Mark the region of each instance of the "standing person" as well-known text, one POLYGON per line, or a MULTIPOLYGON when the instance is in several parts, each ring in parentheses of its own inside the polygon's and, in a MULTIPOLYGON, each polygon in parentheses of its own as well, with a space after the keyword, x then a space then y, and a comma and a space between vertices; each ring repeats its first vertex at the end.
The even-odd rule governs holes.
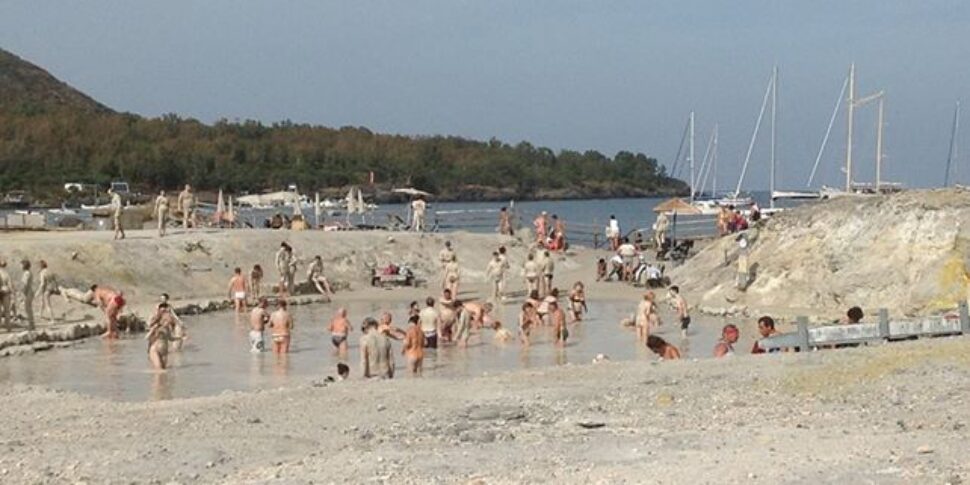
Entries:
POLYGON ((467 307, 462 301, 458 300, 455 305, 457 316, 454 335, 458 346, 462 348, 467 348, 473 324, 474 315, 472 309, 467 307))
POLYGON ((510 213, 508 211, 504 206, 500 208, 499 215, 499 234, 503 235, 514 236, 514 232, 513 232, 510 213))
POLYGON ((122 219, 123 205, 121 196, 112 189, 108 189, 108 193, 111 197, 110 203, 114 233, 114 240, 125 239, 125 233, 122 224, 122 219))
POLYGON ((27 320, 27 330, 34 330, 35 326, 33 307, 33 302, 35 294, 33 274, 31 270, 31 263, 25 259, 21 262, 22 268, 22 272, 20 292, 23 299, 25 316, 27 320))
POLYGON ((154 205, 154 211, 153 211, 157 218, 158 237, 164 237, 166 232, 166 228, 169 209, 169 201, 164 190, 162 190, 156 198, 154 205))
POLYGON ((264 275, 263 270, 259 264, 255 264, 250 273, 250 290, 253 296, 254 301, 258 301, 262 296, 261 282, 264 275))
POLYGON ((162 308, 167 308, 167 313, 172 317, 171 334, 172 350, 179 351, 182 349, 185 340, 187 340, 187 333, 184 323, 177 314, 169 302, 170 296, 166 293, 160 294, 160 302, 156 307, 156 315, 160 313, 162 308))
POLYGON ((552 242, 550 249, 561 252, 565 252, 566 248, 566 234, 565 223, 554 214, 552 217, 553 221, 552 238, 552 242))
POLYGON ((574 284, 568 295, 571 321, 576 322, 582 320, 582 314, 588 312, 586 301, 585 288, 582 282, 577 281, 574 284))
POLYGON ((557 346, 565 346, 569 333, 566 324, 566 320, 564 312, 559 307, 558 302, 550 302, 548 306, 549 310, 550 320, 552 324, 555 340, 557 346))
POLYGON ((277 301, 277 310, 272 313, 269 320, 271 326, 272 332, 274 353, 278 355, 289 353, 291 341, 291 332, 294 326, 292 317, 287 310, 287 301, 282 299, 277 301))
POLYGON ((608 223, 607 230, 607 238, 609 239, 611 251, 615 251, 619 248, 620 244, 621 229, 618 221, 615 216, 616 215, 611 215, 608 223))
POLYGON ((644 295, 637 308, 635 318, 635 323, 638 341, 646 344, 650 332, 651 314, 655 312, 653 293, 648 291, 644 295))
POLYGON ((540 288, 540 280, 539 282, 541 268, 535 260, 535 254, 531 252, 527 255, 527 260, 524 265, 523 268, 524 277, 526 281, 526 286, 527 294, 531 294, 533 292, 538 292, 540 288))
POLYGON ((325 297, 328 302, 331 301, 331 296, 334 292, 328 280, 323 274, 323 264, 321 255, 316 255, 307 270, 308 279, 315 288, 325 297))
POLYGON ((445 270, 446 289, 450 291, 453 297, 457 298, 459 294, 460 267, 457 261, 457 257, 453 255, 451 261, 446 265, 445 270))
POLYGON ((555 265, 554 260, 549 251, 546 250, 542 252, 544 256, 542 265, 543 281, 543 287, 547 293, 551 291, 554 274, 555 265))
POLYGON ((689 312, 689 307, 687 302, 681 294, 678 286, 671 286, 668 291, 668 295, 677 315, 677 317, 681 325, 682 337, 686 338, 691 319, 689 312))
POLYGON ((433 297, 428 297, 425 302, 427 306, 419 312, 420 325, 426 340, 426 347, 436 349, 438 345, 439 328, 441 324, 439 314, 435 307, 435 301, 433 297))
MULTIPOLYGON (((758 331, 762 338, 767 338, 777 334, 775 327, 775 322, 771 316, 762 316, 757 320, 758 331)), ((775 348, 767 351, 758 344, 760 343, 756 340, 753 345, 751 352, 753 354, 761 354, 778 352, 780 349, 775 348)))
POLYGON ((406 360, 408 369, 413 376, 421 376, 423 371, 423 365, 425 338, 420 326, 420 319, 416 316, 411 316, 408 321, 409 323, 404 339, 402 347, 402 354, 406 360))
POLYGON ((186 184, 184 189, 179 195, 177 201, 177 205, 182 214, 183 225, 183 229, 189 229, 190 222, 193 228, 197 227, 196 218, 196 199, 191 186, 186 184))
POLYGON ((656 248, 658 249, 662 247, 666 237, 669 227, 669 220, 665 212, 660 212, 654 225, 654 243, 656 248))
POLYGON ((393 317, 391 313, 387 311, 382 311, 378 321, 378 330, 380 333, 393 340, 403 340, 406 333, 405 331, 393 325, 393 317))
POLYGON ((548 235, 548 225, 547 212, 543 210, 532 223, 535 229, 535 235, 536 241, 541 247, 545 247, 548 235))
POLYGON ((735 354, 733 344, 737 342, 740 335, 738 327, 733 324, 726 324, 722 330, 722 337, 716 345, 715 345, 713 353, 715 358, 727 357, 735 354))
POLYGON ((331 335, 331 341, 340 359, 346 359, 348 351, 348 339, 351 328, 350 322, 347 318, 347 312, 346 308, 339 308, 330 322, 328 329, 331 335))
POLYGON ((247 303, 248 283, 245 277, 243 276, 241 268, 235 267, 233 276, 232 276, 228 284, 228 291, 230 300, 233 301, 236 313, 244 313, 247 309, 247 303))
POLYGON ((507 281, 511 268, 506 247, 503 245, 498 248, 499 258, 502 263, 502 273, 499 288, 499 295, 503 300, 506 293, 507 281))
POLYGON ((442 276, 441 281, 442 289, 448 288, 447 278, 446 277, 446 268, 455 256, 455 252, 454 252, 450 241, 446 241, 443 249, 439 252, 438 259, 442 276))
POLYGON ((676 360, 681 358, 681 354, 678 348, 670 344, 660 337, 655 335, 650 335, 647 339, 646 346, 652 351, 664 360, 676 360))
POLYGON ((629 281, 633 279, 633 274, 638 262, 638 254, 639 252, 635 246, 629 242, 629 238, 623 238, 623 243, 617 248, 616 252, 621 258, 623 262, 623 268, 622 281, 629 281))
POLYGON ((416 232, 425 232, 426 203, 420 195, 411 203, 412 213, 412 230, 416 232))
POLYGON ((60 293, 55 276, 49 269, 46 260, 40 260, 39 263, 41 269, 38 276, 39 280, 39 290, 41 298, 41 317, 43 318, 46 312, 49 323, 54 321, 54 316, 51 301, 51 296, 60 293))
POLYGON ((499 304, 501 299, 501 283, 504 272, 503 263, 498 252, 496 251, 492 253, 492 258, 485 269, 485 273, 489 288, 489 300, 495 304, 499 304))
POLYGON ((279 289, 281 293, 288 295, 292 294, 294 290, 294 279, 296 267, 296 263, 292 248, 287 242, 282 242, 279 249, 276 254, 275 259, 275 263, 279 273, 280 277, 279 289))
POLYGON ((5 259, 0 259, 0 321, 4 324, 5 328, 8 332, 12 331, 13 320, 12 307, 14 292, 14 288, 13 283, 6 269, 7 264, 5 259))
POLYGON ((167 368, 167 358, 169 351, 169 343, 172 339, 172 331, 174 326, 174 322, 172 316, 169 311, 169 307, 168 303, 160 303, 157 308, 154 316, 149 324, 149 328, 145 338, 148 342, 148 355, 151 362, 156 370, 163 371, 167 368))
POLYGON ((256 305, 250 314, 250 330, 249 334, 250 350, 253 353, 259 353, 265 351, 264 334, 266 325, 269 321, 270 317, 267 311, 268 303, 267 298, 261 297, 258 300, 256 305))
POLYGON ((531 331, 533 328, 541 325, 541 320, 534 306, 529 302, 524 302, 521 308, 521 312, 519 316, 519 331, 520 339, 524 346, 530 346, 530 341, 531 331))
POLYGON ((394 364, 390 339, 378 331, 378 322, 369 316, 364 321, 363 327, 365 334, 360 340, 361 366, 364 378, 393 378, 394 372, 394 364))

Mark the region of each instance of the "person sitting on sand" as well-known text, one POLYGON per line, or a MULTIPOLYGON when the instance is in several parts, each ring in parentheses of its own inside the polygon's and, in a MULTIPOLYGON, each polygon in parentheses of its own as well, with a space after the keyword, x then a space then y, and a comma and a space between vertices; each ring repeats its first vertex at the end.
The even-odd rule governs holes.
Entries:
POLYGON ((160 303, 155 315, 150 322, 148 331, 145 338, 148 342, 148 355, 153 367, 157 370, 165 370, 167 367, 167 359, 169 347, 169 343, 172 339, 172 331, 174 324, 174 320, 169 312, 169 307, 168 303, 160 303))
POLYGON ((291 333, 294 326, 293 318, 287 310, 287 301, 282 299, 277 301, 277 310, 272 313, 269 320, 272 331, 274 353, 281 355, 289 353, 291 341, 291 333))
POLYGON ((347 312, 346 308, 338 308, 330 322, 328 329, 331 335, 331 342, 340 359, 346 359, 348 350, 348 339, 351 328, 350 322, 347 318, 347 312))
POLYGON ((338 374, 337 380, 342 381, 349 379, 350 370, 350 366, 345 363, 337 363, 337 376, 338 374))
POLYGON ((233 276, 232 276, 228 284, 228 289, 229 299, 233 301, 235 310, 237 314, 247 312, 247 303, 248 283, 246 279, 242 274, 241 268, 235 267, 233 276))
MULTIPOLYGON (((762 316, 757 320, 758 331, 762 338, 767 338, 777 334, 774 320, 769 316, 762 316)), ((777 352, 781 349, 775 348, 767 351, 759 345, 759 341, 755 341, 751 351, 752 354, 762 354, 767 352, 772 353, 777 352)))
POLYGON ((250 314, 250 330, 249 335, 250 351, 254 353, 258 353, 265 350, 264 338, 263 336, 266 324, 269 322, 269 315, 267 311, 268 303, 266 297, 261 297, 250 314))
POLYGON ((557 346, 565 346, 569 333, 566 324, 566 320, 564 312, 559 307, 558 302, 550 302, 548 306, 550 319, 553 329, 553 333, 555 337, 555 342, 557 346))
POLYGON ((608 270, 608 266, 606 262, 605 258, 601 258, 597 261, 596 278, 597 282, 607 279, 608 270))
POLYGON ((364 378, 393 378, 394 368, 391 341, 378 331, 378 322, 372 318, 368 317, 364 321, 363 327, 366 334, 360 339, 361 366, 364 378))
POLYGON ((582 320, 582 314, 588 312, 586 301, 585 289, 582 282, 577 281, 573 286, 568 296, 571 321, 576 322, 582 320))
POLYGON ((316 255, 309 266, 307 270, 308 281, 316 288, 319 293, 325 297, 326 301, 331 301, 331 296, 334 292, 328 280, 323 273, 323 263, 321 255, 316 255))
POLYGON ((422 374, 425 342, 425 338, 420 326, 420 318, 417 316, 410 316, 409 323, 404 339, 401 351, 407 362, 407 366, 412 375, 419 376, 422 374))
POLYGON ((740 334, 738 327, 733 324, 726 324, 722 330, 722 337, 715 346, 713 354, 715 358, 719 358, 733 356, 735 352, 733 346, 738 341, 740 334))
POLYGON ((663 360, 675 360, 681 358, 681 354, 678 348, 670 344, 660 337, 655 335, 649 335, 646 342, 646 346, 663 360))

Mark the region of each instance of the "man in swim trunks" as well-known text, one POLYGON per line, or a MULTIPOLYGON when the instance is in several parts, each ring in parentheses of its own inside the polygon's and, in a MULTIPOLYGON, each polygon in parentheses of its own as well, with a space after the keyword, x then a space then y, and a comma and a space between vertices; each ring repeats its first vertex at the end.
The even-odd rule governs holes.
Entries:
POLYGON ((514 233, 512 227, 510 214, 506 207, 501 207, 499 213, 499 227, 498 225, 499 234, 503 235, 514 236, 514 233))
POLYGON ((248 283, 247 279, 243 276, 241 268, 236 267, 228 285, 228 292, 230 300, 234 303, 235 310, 237 314, 245 312, 247 309, 247 301, 248 283))
POLYGON ((411 229, 416 232, 425 232, 425 216, 427 205, 423 198, 420 196, 414 200, 411 205, 412 209, 412 225, 411 229))
POLYGON ((429 296, 425 301, 426 307, 420 311, 419 315, 420 325, 425 337, 426 347, 436 349, 438 346, 438 337, 441 324, 439 313, 435 308, 435 299, 429 296))
POLYGON ((682 337, 687 338, 687 331, 691 321, 688 304, 682 295, 680 294, 678 286, 671 286, 668 291, 668 295, 672 305, 676 311, 677 317, 681 325, 682 337))
POLYGON ((732 324, 728 324, 723 327, 721 340, 715 345, 713 354, 715 358, 719 358, 731 356, 734 354, 733 344, 737 342, 740 334, 737 326, 732 324))
POLYGON ((188 229, 191 222, 193 228, 198 227, 195 219, 196 203, 195 196, 190 185, 185 185, 184 190, 179 195, 177 201, 178 208, 182 213, 183 225, 183 229, 188 229))
POLYGON ((107 330, 103 336, 110 339, 118 338, 118 318, 125 303, 122 293, 103 286, 92 285, 91 290, 93 296, 93 300, 97 302, 98 307, 102 309, 106 318, 107 330))
POLYGON ((250 321, 251 329, 249 333, 249 339, 251 347, 251 352, 256 353, 264 351, 265 347, 263 335, 265 327, 269 320, 269 315, 267 311, 268 303, 267 298, 259 298, 258 302, 250 314, 250 321))
POLYGON ((378 322, 372 318, 368 317, 363 324, 365 335, 360 339, 361 366, 364 378, 393 378, 394 372, 394 364, 390 339, 379 332, 378 327, 378 322))
POLYGON ((347 312, 346 308, 338 308, 329 325, 329 331, 331 334, 331 341, 341 359, 345 359, 348 351, 348 343, 347 341, 351 327, 350 323, 347 318, 347 312))
MULTIPOLYGON (((771 316, 762 316, 757 320, 758 331, 762 338, 767 338, 777 334, 775 327, 775 322, 771 316)), ((753 345, 751 351, 752 354, 757 354, 772 353, 780 351, 782 349, 775 348, 767 351, 758 344, 760 343, 756 340, 753 345)))
POLYGON ((287 301, 282 299, 277 301, 277 310, 272 313, 269 320, 272 331, 274 353, 280 355, 289 353, 291 338, 291 334, 294 324, 292 317, 287 310, 287 301))

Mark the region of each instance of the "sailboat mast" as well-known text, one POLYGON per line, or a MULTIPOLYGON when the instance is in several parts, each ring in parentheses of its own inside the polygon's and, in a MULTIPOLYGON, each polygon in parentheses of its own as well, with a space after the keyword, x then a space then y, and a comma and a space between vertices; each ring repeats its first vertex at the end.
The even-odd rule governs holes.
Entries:
POLYGON ((696 182, 695 178, 694 141, 695 126, 694 111, 691 111, 689 121, 689 151, 690 183, 690 202, 693 203, 695 199, 695 189, 696 182))
POLYGON ((845 169, 846 175, 846 192, 852 192, 852 148, 853 124, 855 97, 855 72, 854 63, 850 64, 849 79, 849 90, 847 106, 847 131, 846 162, 845 169))
POLYGON ((884 94, 880 96, 878 103, 878 120, 876 146, 876 172, 875 187, 876 193, 880 193, 881 181, 881 174, 883 154, 882 147, 883 142, 884 110, 884 104, 885 96, 884 94))
POLYGON ((712 185, 712 196, 717 199, 717 161, 718 141, 718 137, 719 125, 715 123, 714 132, 713 146, 712 159, 713 178, 712 185))
POLYGON ((778 69, 776 65, 773 70, 772 91, 771 129, 770 164, 770 205, 773 209, 775 205, 775 200, 774 196, 776 180, 776 122, 777 100, 778 69))
POLYGON ((944 187, 949 187, 951 166, 952 162, 957 156, 957 147, 956 140, 959 131, 960 115, 960 102, 958 101, 955 107, 953 121, 951 129, 951 136, 946 167, 944 187))

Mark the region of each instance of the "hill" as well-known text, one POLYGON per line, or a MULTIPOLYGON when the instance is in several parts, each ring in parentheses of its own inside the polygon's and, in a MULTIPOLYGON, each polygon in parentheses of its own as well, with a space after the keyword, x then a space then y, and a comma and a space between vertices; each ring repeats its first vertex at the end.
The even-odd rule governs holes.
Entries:
POLYGON ((439 200, 491 200, 665 195, 685 192, 686 184, 669 176, 656 160, 643 154, 621 151, 612 158, 595 151, 555 151, 523 142, 513 145, 494 139, 485 142, 450 136, 414 137, 376 134, 363 127, 330 128, 286 121, 266 125, 257 121, 230 122, 223 120, 211 125, 173 115, 151 118, 115 112, 50 75, 42 69, 0 49, 0 190, 27 189, 35 197, 56 194, 64 182, 108 183, 113 180, 125 180, 145 191, 176 188, 188 182, 200 189, 257 192, 297 184, 301 190, 341 192, 347 185, 367 185, 374 173, 374 194, 399 185, 415 186, 436 194, 439 200))
POLYGON ((110 109, 56 78, 43 69, 5 50, 0 49, 0 110, 32 114, 55 111, 64 109, 86 113, 110 113, 110 109))

